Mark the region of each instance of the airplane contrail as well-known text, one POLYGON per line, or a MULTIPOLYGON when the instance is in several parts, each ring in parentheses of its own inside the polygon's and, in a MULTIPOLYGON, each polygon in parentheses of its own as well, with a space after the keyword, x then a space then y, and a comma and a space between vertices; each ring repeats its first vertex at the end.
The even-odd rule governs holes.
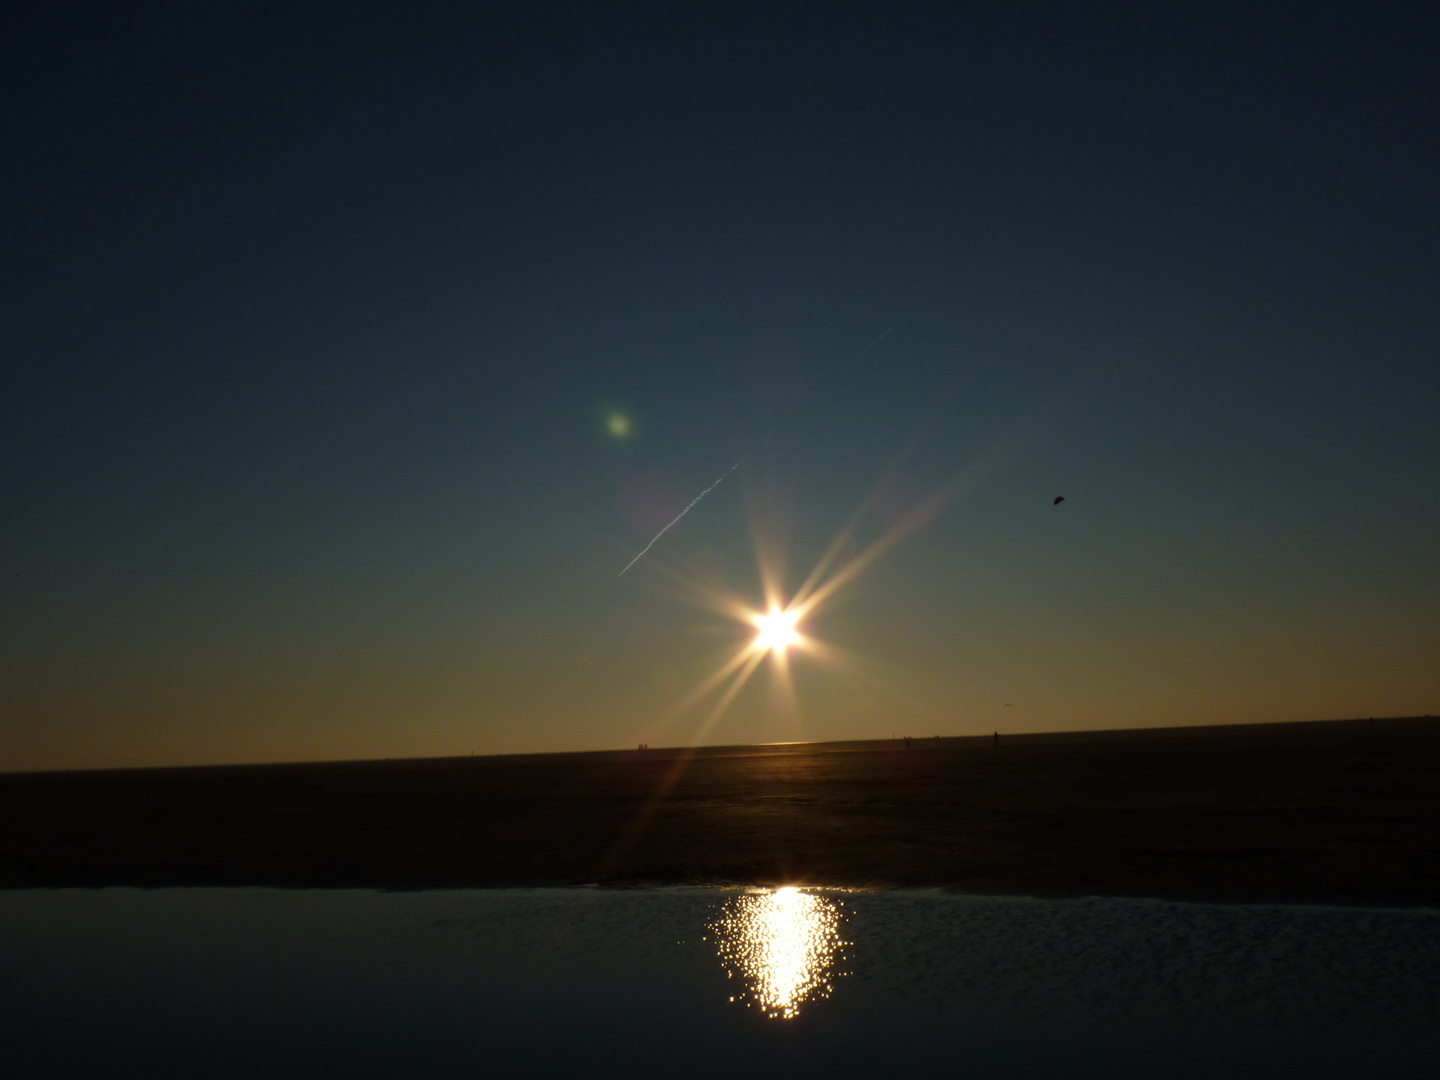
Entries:
POLYGON ((617 576, 621 577, 642 557, 650 550, 658 540, 676 524, 702 499, 712 490, 735 471, 743 462, 743 458, 728 469, 710 485, 696 496, 677 516, 662 528, 640 553, 635 556, 617 576))

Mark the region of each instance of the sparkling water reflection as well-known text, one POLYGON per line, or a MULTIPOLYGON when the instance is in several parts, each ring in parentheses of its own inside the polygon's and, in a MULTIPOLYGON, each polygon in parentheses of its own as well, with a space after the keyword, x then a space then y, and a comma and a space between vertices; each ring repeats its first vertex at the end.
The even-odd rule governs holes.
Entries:
POLYGON ((827 897, 786 886, 769 892, 751 892, 728 900, 710 929, 716 936, 719 957, 729 976, 740 980, 745 988, 731 999, 755 1007, 772 1019, 793 1019, 805 1003, 831 995, 843 947, 841 906, 827 897))
POLYGON ((1129 899, 1054 900, 956 895, 933 890, 772 892, 681 887, 649 890, 561 889, 406 892, 203 889, 0 890, 0 1077, 103 1077, 107 1080, 311 1080, 314 1076, 422 1080, 478 1075, 534 1077, 621 1076, 631 1080, 800 1080, 805 1077, 966 1075, 1021 1080, 1256 1080, 1292 1076, 1313 1080, 1435 1080, 1440 1053, 1440 911, 1185 904, 1129 899))

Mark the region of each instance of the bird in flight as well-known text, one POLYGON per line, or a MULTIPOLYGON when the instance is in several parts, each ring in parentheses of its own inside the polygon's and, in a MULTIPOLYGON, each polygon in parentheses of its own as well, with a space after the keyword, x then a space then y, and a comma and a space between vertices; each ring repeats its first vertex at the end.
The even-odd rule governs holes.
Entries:
POLYGON ((1054 499, 1052 505, 1059 505, 1066 498, 1062 495, 1057 495, 1054 499))

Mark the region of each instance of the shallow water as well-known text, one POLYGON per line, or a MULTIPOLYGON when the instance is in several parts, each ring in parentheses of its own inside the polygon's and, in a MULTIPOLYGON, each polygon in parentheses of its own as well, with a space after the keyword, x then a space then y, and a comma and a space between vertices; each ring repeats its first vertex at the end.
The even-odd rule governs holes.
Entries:
POLYGON ((891 1073, 1000 1077, 1427 1076, 1440 1064, 1440 911, 1199 905, 1137 900, 982 898, 927 892, 677 890, 511 890, 400 893, 247 889, 0 891, 0 1073, 17 1076, 840 1076, 891 1073))

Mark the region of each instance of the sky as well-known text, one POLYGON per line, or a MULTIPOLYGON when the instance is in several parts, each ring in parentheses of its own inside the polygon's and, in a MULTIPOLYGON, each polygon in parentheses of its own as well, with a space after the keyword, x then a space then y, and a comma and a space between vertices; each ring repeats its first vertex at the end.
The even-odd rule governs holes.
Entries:
POLYGON ((1440 67, 1440 16, 1425 4, 310 4, 5 4, 0 25, 0 770, 427 756, 1440 714, 1440 67), (752 656, 750 612, 788 604, 829 550, 830 589, 796 625, 802 644, 752 656), (706 494, 623 575, 653 537, 701 492, 706 494))

